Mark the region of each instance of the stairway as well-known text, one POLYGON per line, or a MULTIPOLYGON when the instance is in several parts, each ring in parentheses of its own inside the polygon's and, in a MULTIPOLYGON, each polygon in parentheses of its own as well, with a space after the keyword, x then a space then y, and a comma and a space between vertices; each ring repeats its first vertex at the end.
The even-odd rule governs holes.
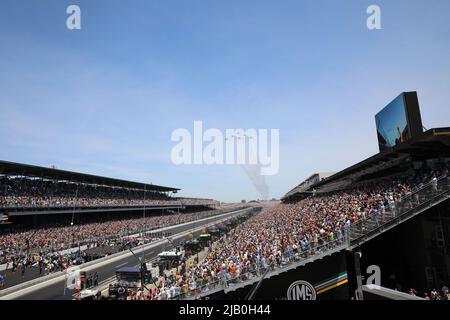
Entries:
POLYGON ((429 182, 419 189, 397 201, 393 209, 387 209, 384 213, 380 213, 367 219, 354 224, 349 228, 349 238, 350 244, 348 249, 355 248, 379 235, 408 220, 450 198, 450 177, 445 176, 438 178, 436 188, 429 182))

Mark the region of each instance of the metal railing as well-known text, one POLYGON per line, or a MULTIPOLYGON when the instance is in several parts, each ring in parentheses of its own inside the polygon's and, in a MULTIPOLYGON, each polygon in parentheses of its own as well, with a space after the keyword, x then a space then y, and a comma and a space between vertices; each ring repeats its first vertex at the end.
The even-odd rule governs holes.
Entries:
POLYGON ((189 290, 184 290, 178 286, 167 289, 163 293, 163 299, 194 299, 212 294, 219 291, 230 292, 257 282, 263 277, 268 278, 290 270, 323 257, 345 249, 349 243, 349 239, 346 230, 342 229, 338 236, 334 237, 326 237, 321 239, 316 243, 311 243, 295 250, 288 254, 286 252, 268 259, 266 263, 259 262, 257 267, 251 265, 240 271, 237 271, 232 274, 228 272, 223 271, 213 277, 205 279, 197 279, 193 288, 191 282, 189 290))
POLYGON ((74 206, 78 209, 89 208, 132 208, 146 206, 162 207, 167 206, 183 207, 188 206, 209 206, 218 205, 218 203, 213 201, 204 201, 191 199, 187 200, 183 199, 150 199, 146 200, 119 198, 108 198, 99 200, 99 198, 92 197, 88 198, 55 197, 49 196, 44 199, 41 197, 29 197, 26 202, 20 203, 15 203, 14 200, 15 196, 11 195, 5 196, 0 195, 0 208, 5 209, 55 209, 73 208, 74 206), (82 203, 87 201, 89 203, 82 203))
POLYGON ((383 209, 374 210, 371 215, 352 224, 349 230, 349 239, 352 247, 359 245, 386 231, 394 226, 411 218, 437 204, 444 201, 450 197, 450 185, 448 176, 442 176, 435 182, 431 181, 425 184, 421 187, 406 195, 390 203, 383 209))

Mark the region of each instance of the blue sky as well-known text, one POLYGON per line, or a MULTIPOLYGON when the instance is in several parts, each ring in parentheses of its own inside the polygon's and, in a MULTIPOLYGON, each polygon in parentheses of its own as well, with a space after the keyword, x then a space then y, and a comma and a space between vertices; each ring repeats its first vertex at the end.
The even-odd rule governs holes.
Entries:
POLYGON ((450 24, 448 20, 449 0, 419 1, 338 0, 320 1, 209 1, 205 0, 125 1, 1 0, 0 8, 0 159, 34 164, 178 187, 183 189, 183 195, 214 198, 225 201, 259 198, 258 193, 240 166, 175 166, 170 162, 171 132, 178 127, 192 130, 194 120, 202 120, 205 128, 280 128, 280 169, 278 174, 266 178, 270 195, 278 198, 313 172, 340 170, 378 152, 374 115, 402 91, 418 90, 424 127, 450 126, 450 24), (80 5, 82 15, 82 30, 70 31, 66 28, 66 7, 71 4, 80 5), (382 15, 382 30, 369 31, 366 26, 366 8, 371 4, 380 5, 382 15))

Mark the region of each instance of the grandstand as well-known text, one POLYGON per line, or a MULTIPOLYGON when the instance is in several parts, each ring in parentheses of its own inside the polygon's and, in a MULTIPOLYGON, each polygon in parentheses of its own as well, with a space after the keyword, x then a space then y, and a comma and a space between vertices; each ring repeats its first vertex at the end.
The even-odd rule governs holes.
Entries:
POLYGON ((117 179, 4 161, 0 161, 0 272, 8 272, 8 280, 15 277, 14 272, 19 269, 24 273, 40 276, 65 269, 71 265, 76 265, 136 246, 151 242, 157 237, 151 231, 224 213, 226 210, 219 208, 219 202, 211 199, 189 198, 180 198, 175 195, 180 189, 176 188, 117 179))
POLYGON ((331 172, 327 173, 315 173, 313 174, 298 185, 286 194, 283 198, 286 198, 293 195, 303 192, 305 192, 310 189, 310 187, 327 178, 333 175, 334 173, 335 172, 331 172))
MULTIPOLYGON (((394 152, 377 155, 317 182, 297 192, 289 192, 283 199, 283 203, 267 210, 231 232, 224 243, 215 247, 210 256, 195 270, 186 277, 202 288, 197 296, 207 295, 211 298, 237 299, 247 296, 251 287, 262 281, 256 297, 266 299, 285 298, 289 285, 300 277, 314 284, 321 299, 347 299, 355 296, 357 274, 354 265, 359 252, 379 237, 383 238, 389 230, 394 229, 389 238, 391 242, 406 231, 394 232, 418 215, 429 216, 432 209, 438 207, 446 217, 437 222, 449 230, 450 224, 449 206, 450 190, 449 177, 450 161, 450 128, 441 128, 428 131, 407 146, 400 145, 394 152), (351 184, 338 184, 343 181, 351 181, 351 184), (322 284, 323 280, 328 280, 329 286, 322 284)), ((442 283, 448 283, 450 271, 442 268, 445 264, 439 266, 441 276, 431 280, 432 284, 426 285, 420 279, 425 278, 425 265, 422 273, 413 274, 406 280, 423 292, 442 283)), ((425 256, 416 255, 407 259, 415 262, 414 269, 430 260, 425 256)), ((422 251, 421 255, 436 256, 436 252, 422 251)), ((180 291, 180 295, 187 299, 194 295, 180 291)), ((379 246, 368 252, 384 252, 379 246)), ((383 265, 387 260, 380 259, 376 262, 383 265)), ((398 266, 405 261, 397 257, 398 266)), ((384 282, 388 280, 390 273, 384 275, 384 282)), ((440 245, 445 248, 449 242, 445 242, 440 245)), ((431 214, 432 221, 437 219, 431 214)))
MULTIPOLYGON (((133 299, 197 299, 205 297, 212 299, 368 299, 378 295, 384 298, 407 299, 406 292, 419 292, 423 297, 428 292, 436 299, 447 297, 450 274, 450 128, 437 128, 424 131, 415 127, 413 136, 401 131, 402 140, 388 149, 385 139, 379 153, 336 173, 315 173, 285 194, 281 202, 254 203, 248 213, 262 212, 244 217, 233 217, 225 233, 209 245, 203 256, 187 268, 187 260, 182 260, 168 275, 152 278, 150 291, 143 288, 129 292, 133 299), (404 292, 396 295, 393 289, 404 292)), ((214 200, 206 199, 181 198, 174 195, 179 189, 90 176, 83 177, 44 168, 41 175, 32 171, 7 169, 3 169, 1 208, 13 223, 12 232, 6 224, 0 239, 3 260, 12 260, 14 270, 19 265, 40 264, 39 259, 50 257, 51 268, 60 268, 86 261, 86 253, 75 255, 60 263, 61 254, 55 254, 55 246, 71 251, 82 244, 99 248, 135 246, 153 241, 150 231, 155 228, 208 217, 241 208, 239 204, 218 205, 214 200), (80 228, 72 228, 75 214, 79 217, 80 228), (28 217, 28 227, 18 228, 28 217), (154 213, 146 217, 144 208, 154 213)), ((415 93, 407 93, 408 101, 414 101, 415 93)), ((223 226, 223 221, 209 230, 223 226)), ((404 107, 414 113, 414 107, 404 107)))
MULTIPOLYGON (((439 292, 433 298, 447 298, 450 275, 449 251, 450 221, 450 128, 435 128, 423 132, 415 127, 414 134, 389 148, 384 148, 377 154, 337 173, 321 177, 315 174, 288 192, 282 199, 281 204, 265 210, 229 232, 229 234, 214 246, 208 256, 197 266, 180 275, 180 282, 169 286, 163 282, 154 298, 174 297, 184 299, 192 299, 207 296, 211 299, 241 299, 250 297, 260 299, 307 299, 312 296, 321 299, 363 299, 367 288, 375 278, 379 278, 383 287, 378 291, 382 295, 392 289, 415 292, 439 292), (307 281, 315 294, 308 295, 306 289, 297 284, 297 280, 307 281), (370 269, 381 269, 381 274, 370 278, 370 269)), ((407 93, 408 101, 414 100, 415 93, 407 93)), ((373 296, 374 290, 366 298, 373 296)))
POLYGON ((144 206, 148 209, 165 208, 184 208, 188 206, 213 206, 219 203, 211 199, 178 198, 174 195, 181 189, 104 177, 36 166, 0 161, 0 209, 9 213, 9 216, 63 213, 69 211, 77 211, 88 210, 92 212, 104 209, 111 211, 130 209, 141 210, 144 206))

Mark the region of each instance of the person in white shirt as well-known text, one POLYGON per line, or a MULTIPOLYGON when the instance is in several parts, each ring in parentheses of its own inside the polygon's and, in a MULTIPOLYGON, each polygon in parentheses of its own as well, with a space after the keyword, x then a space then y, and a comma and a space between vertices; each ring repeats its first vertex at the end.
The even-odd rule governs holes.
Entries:
POLYGON ((434 176, 431 182, 432 187, 434 192, 437 192, 438 190, 438 182, 436 176, 434 176))

